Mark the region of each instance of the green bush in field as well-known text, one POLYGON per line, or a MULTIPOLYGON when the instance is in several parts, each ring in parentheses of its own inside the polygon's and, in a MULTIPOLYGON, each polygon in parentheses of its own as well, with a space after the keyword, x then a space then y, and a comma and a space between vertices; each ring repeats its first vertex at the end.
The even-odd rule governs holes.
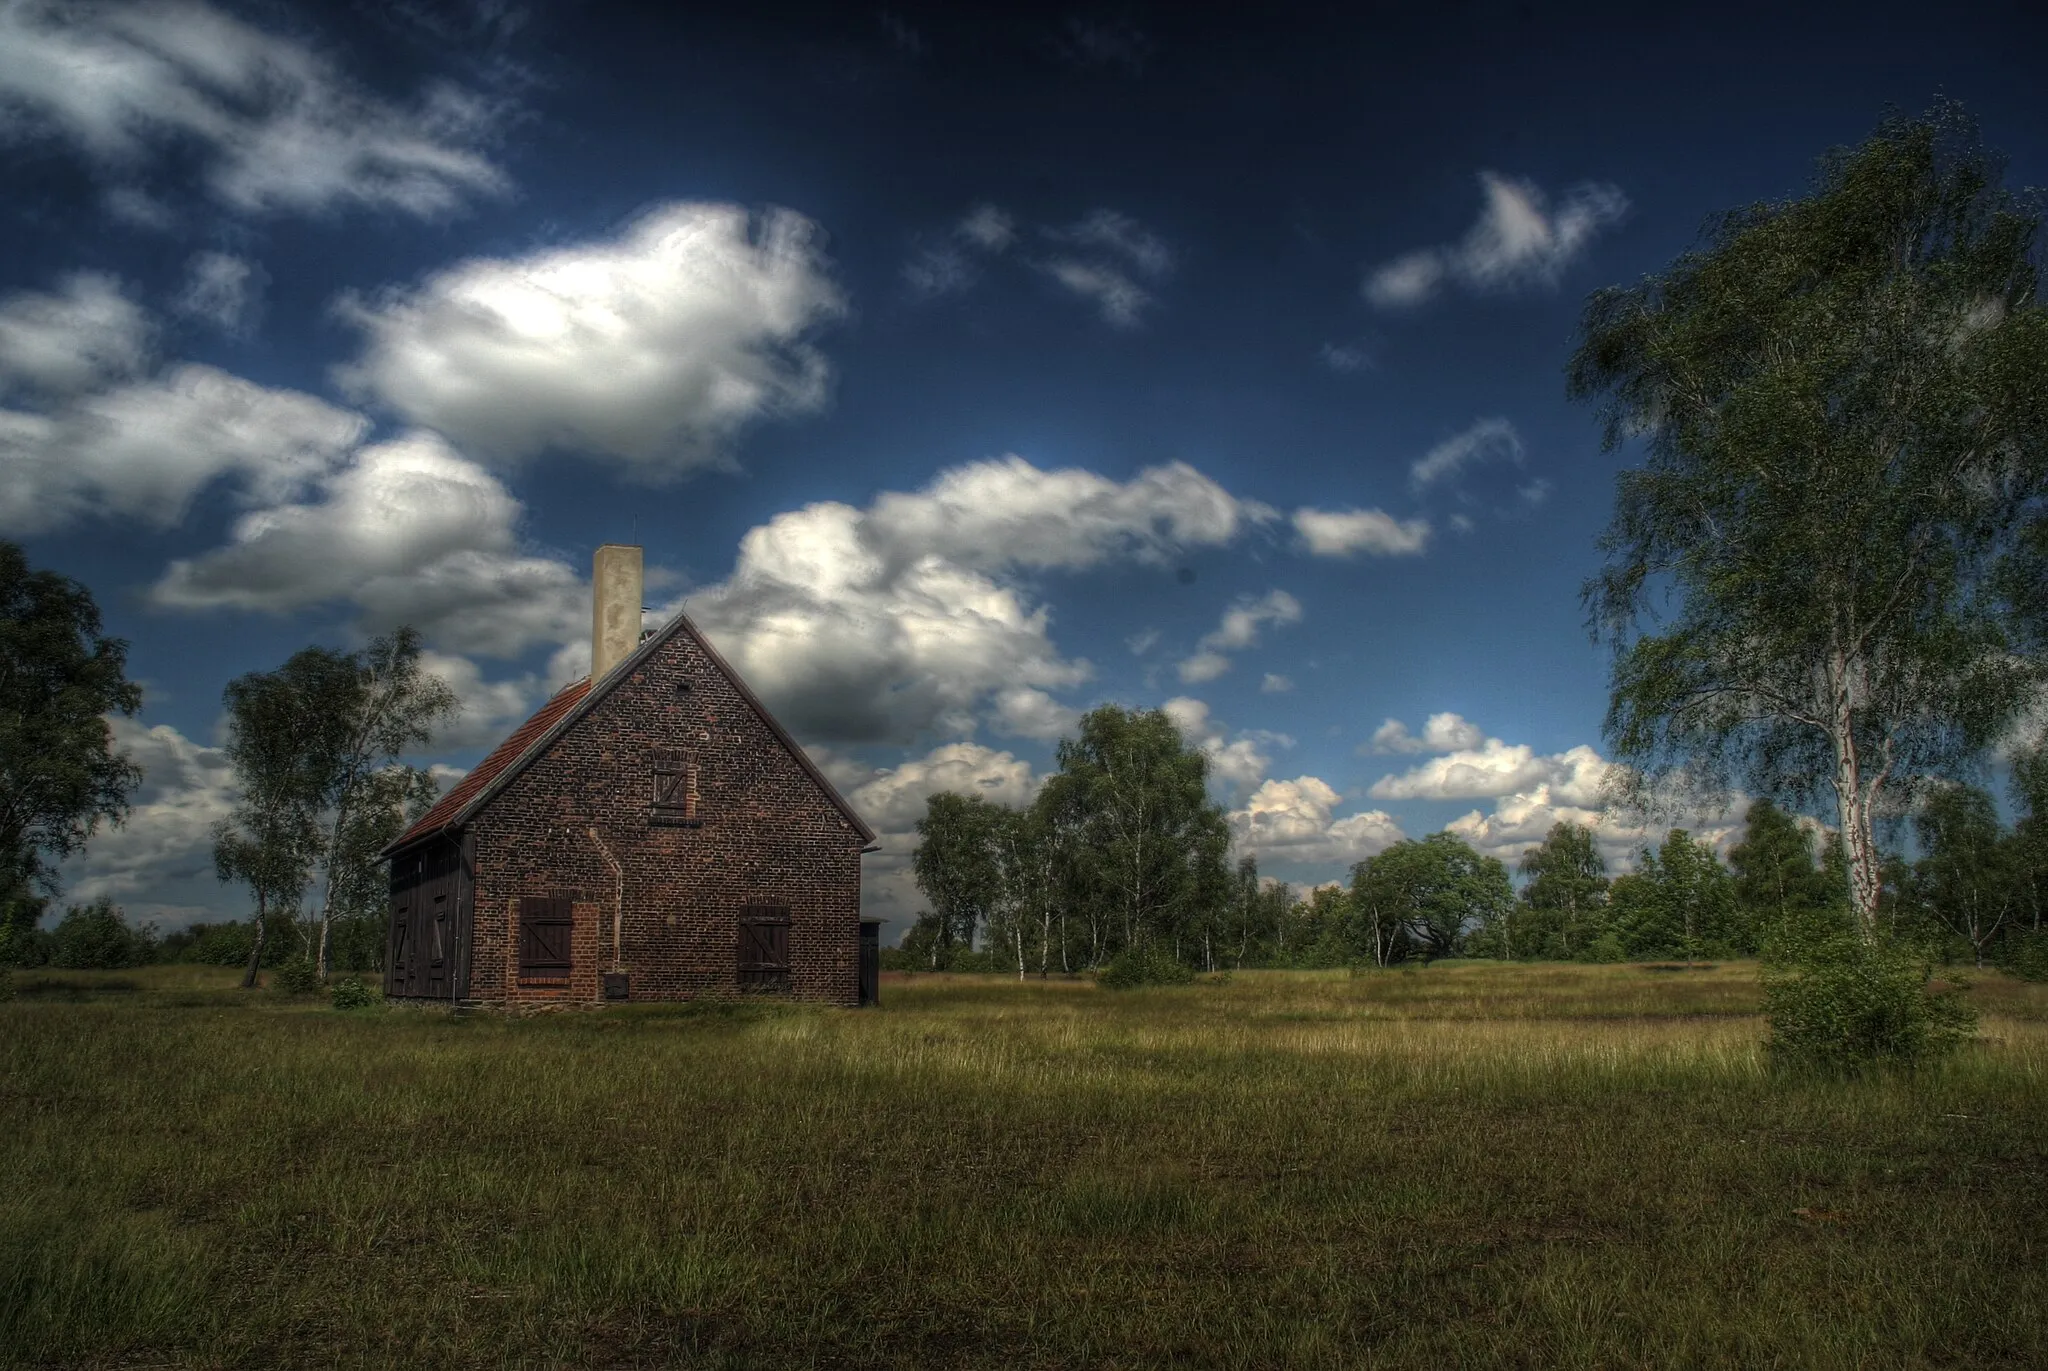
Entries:
POLYGON ((1194 971, 1175 959, 1150 947, 1138 947, 1121 953, 1102 968, 1097 977, 1098 984, 1109 989, 1128 989, 1146 985, 1185 984, 1194 980, 1194 971))
POLYGON ((274 987, 284 993, 295 995, 307 995, 317 993, 321 987, 321 978, 312 962, 305 960, 292 960, 277 969, 273 982, 274 987))
POLYGON ((2037 982, 2048 981, 2048 931, 2021 930, 2008 934, 2002 960, 2002 968, 2020 979, 2037 982))
POLYGON ((377 1001, 378 997, 359 977, 351 975, 335 981, 330 993, 332 1006, 338 1010, 351 1010, 372 1007, 377 1001))
POLYGON ((1936 991, 1931 985, 1931 961, 1923 949, 1892 938, 1869 943, 1857 934, 1846 910, 1836 909, 1795 916, 1779 927, 1767 942, 1764 984, 1765 1010, 1771 1029, 1769 1045, 1774 1063, 1848 1069, 1881 1062, 1912 1063, 1948 1053, 1973 1036, 1977 1017, 1963 999, 1960 983, 1936 991))
POLYGON ((51 935, 49 964, 65 969, 119 969, 146 965, 156 960, 157 940, 154 926, 132 927, 127 923, 122 911, 104 898, 91 905, 70 907, 51 935))

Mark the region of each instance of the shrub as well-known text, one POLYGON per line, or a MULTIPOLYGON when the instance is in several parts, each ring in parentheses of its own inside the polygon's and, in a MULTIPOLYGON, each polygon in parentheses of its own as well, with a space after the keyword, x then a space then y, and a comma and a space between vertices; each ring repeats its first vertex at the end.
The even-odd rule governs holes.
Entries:
POLYGON ((2021 930, 2008 935, 2001 966, 2011 974, 2022 979, 2035 982, 2048 981, 2048 931, 2021 930))
POLYGON ((288 962, 277 969, 273 982, 274 987, 286 994, 305 995, 316 993, 321 987, 322 982, 317 969, 311 961, 301 959, 288 962))
POLYGON ((1882 1062, 1910 1063, 1943 1055, 1968 1040, 1975 1031, 1975 1014, 1963 1000, 1960 983, 1932 989, 1930 960, 1924 950, 1894 939, 1867 942, 1852 928, 1845 911, 1824 911, 1777 930, 1766 945, 1765 1009, 1771 1028, 1769 1047, 1774 1062, 1841 1070, 1882 1062))
POLYGON ((350 975, 340 979, 331 988, 331 1003, 336 1010, 352 1010, 370 1007, 377 1003, 377 996, 358 976, 350 975))
POLYGON ((1108 989, 1127 989, 1147 985, 1186 984, 1194 980, 1194 972, 1177 960, 1150 947, 1128 949, 1115 957, 1097 973, 1097 983, 1108 989))
POLYGON ((155 930, 150 924, 136 929, 127 924, 122 911, 104 898, 91 905, 70 907, 53 931, 49 957, 50 964, 65 969, 119 969, 147 964, 155 960, 157 945, 155 930))

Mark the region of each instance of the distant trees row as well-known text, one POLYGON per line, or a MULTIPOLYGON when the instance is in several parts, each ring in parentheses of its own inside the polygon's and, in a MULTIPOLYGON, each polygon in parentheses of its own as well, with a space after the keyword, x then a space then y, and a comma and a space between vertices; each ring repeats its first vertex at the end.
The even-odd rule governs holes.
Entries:
MULTIPOLYGON (((1083 718, 1079 738, 1061 742, 1058 768, 1029 809, 1014 810, 975 796, 941 793, 930 798, 912 871, 930 904, 892 958, 913 967, 1015 971, 1019 976, 1096 968, 1133 956, 1196 970, 1281 966, 1384 965, 1446 957, 1602 961, 1747 957, 1763 952, 1773 931, 1796 922, 1851 921, 1847 864, 1838 832, 1824 837, 1766 799, 1749 806, 1744 835, 1722 862, 1712 845, 1679 828, 1638 852, 1632 871, 1611 877, 1589 828, 1563 821, 1519 859, 1519 892, 1507 867, 1448 831, 1398 843, 1353 867, 1349 884, 1317 887, 1298 897, 1287 884, 1262 879, 1253 856, 1230 865, 1222 810, 1205 795, 1206 757, 1182 741, 1167 715, 1106 706, 1083 718)), ((2008 831, 1985 791, 1960 784, 1931 793, 1913 824, 1919 859, 1885 858, 1879 915, 1889 933, 1946 960, 1994 962, 2031 975, 2048 974, 2048 941, 2041 932, 2048 891, 2048 754, 2029 754, 2015 764, 2015 794, 2024 814, 2008 831)))

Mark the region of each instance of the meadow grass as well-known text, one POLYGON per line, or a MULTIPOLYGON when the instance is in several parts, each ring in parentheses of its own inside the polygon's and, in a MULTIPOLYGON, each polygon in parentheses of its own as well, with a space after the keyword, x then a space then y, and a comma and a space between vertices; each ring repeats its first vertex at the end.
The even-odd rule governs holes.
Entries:
POLYGON ((1842 1080, 1770 1071, 1753 964, 1692 971, 1452 963, 1404 973, 1263 973, 1115 994, 1082 982, 931 976, 886 981, 880 1010, 645 1004, 532 1018, 384 1007, 351 1013, 233 988, 233 973, 197 968, 18 974, 0 1021, 0 1363, 20 1365, 340 1366, 1495 1367, 2040 1367, 2048 1364, 2048 987, 1972 975, 1982 1039, 1940 1067, 1842 1080))

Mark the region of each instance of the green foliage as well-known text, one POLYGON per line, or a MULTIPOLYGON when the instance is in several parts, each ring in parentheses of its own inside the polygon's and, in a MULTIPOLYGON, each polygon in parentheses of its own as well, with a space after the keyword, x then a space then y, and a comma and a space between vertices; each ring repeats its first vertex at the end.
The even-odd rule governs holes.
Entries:
POLYGON ((317 993, 324 984, 315 964, 306 958, 295 958, 278 967, 273 979, 273 987, 282 993, 295 996, 311 995, 317 993))
POLYGON ((1097 983, 1107 989, 1119 990, 1151 985, 1187 984, 1194 979, 1194 970, 1150 945, 1126 949, 1110 960, 1097 974, 1097 983))
MULTIPOLYGON (((1428 958, 1460 956, 1470 930, 1491 930, 1511 916, 1515 899, 1506 869, 1497 859, 1482 856, 1454 834, 1439 832, 1419 841, 1405 839, 1353 868, 1350 901, 1352 916, 1351 945, 1359 959, 1389 966, 1412 955, 1428 958)), ((1488 943, 1499 940, 1495 930, 1488 943)))
POLYGON ((1183 741, 1172 721, 1161 711, 1133 712, 1110 704, 1083 717, 1078 736, 1060 742, 1060 766, 1027 811, 1014 811, 983 798, 940 792, 929 799, 912 868, 930 907, 903 939, 931 969, 964 969, 986 954, 990 968, 1024 974, 1102 965, 1119 953, 1150 941, 1211 968, 1234 955, 1240 962, 1255 938, 1249 922, 1259 906, 1255 866, 1249 890, 1227 868, 1228 831, 1220 808, 1206 797, 1206 756, 1183 741))
POLYGON ((1588 944, 1600 935, 1605 923, 1605 907, 1610 883, 1590 828, 1567 821, 1556 822, 1541 845, 1526 850, 1519 867, 1528 880, 1520 896, 1522 906, 1513 926, 1504 930, 1502 955, 1563 961, 1584 955, 1588 944))
POLYGON ((1765 1011, 1771 1028, 1770 1049, 1774 1062, 1833 1070, 1853 1069, 1879 1063, 1915 1063, 1947 1054, 1974 1036, 1976 1017, 1957 983, 1936 990, 1930 986, 1931 966, 1922 950, 1889 940, 1872 941, 1859 935, 1846 911, 1837 911, 1832 918, 1796 917, 1778 930, 1765 976, 1765 1011))
POLYGON ((357 976, 351 975, 338 979, 330 988, 330 999, 333 1008, 345 1011, 371 1007, 379 1003, 380 997, 357 976))
POLYGON ((2005 941, 1999 964, 2003 970, 2022 979, 2037 982, 2048 981, 2048 930, 2025 929, 2012 932, 2005 941))
POLYGON ((1754 926, 1781 920, 1796 910, 1814 910, 1844 899, 1847 883, 1835 884, 1816 861, 1812 840, 1794 818, 1767 798, 1754 801, 1745 813, 1745 838, 1729 850, 1729 862, 1734 878, 1734 899, 1754 926))
POLYGON ((1647 462, 1619 475, 1615 516, 1600 543, 1607 565, 1584 588, 1590 621, 1615 650, 1607 733, 1633 796, 1685 778, 1716 787, 1738 777, 1758 792, 1801 802, 1831 791, 1844 835, 1851 903, 1874 938, 1881 888, 1872 816, 1938 777, 1960 775, 2033 695, 2048 659, 2030 655, 2010 572, 2026 529, 2041 518, 2048 443, 2048 328, 2031 256, 2039 215, 2000 187, 2002 171, 1953 104, 1918 119, 1888 118, 1861 146, 1828 154, 1808 197, 1726 213, 1663 274, 1591 297, 1568 375, 1573 398, 1606 397, 1606 442, 1645 441, 1647 462), (1650 623, 1648 596, 1659 586, 1675 590, 1681 610, 1650 623))
POLYGON ((120 909, 104 898, 90 905, 69 907, 50 935, 49 965, 67 969, 117 969, 147 965, 156 960, 157 940, 154 926, 131 927, 120 909))
POLYGON ((32 572, 19 546, 0 540, 0 908, 7 916, 0 930, 19 926, 19 910, 36 901, 36 892, 54 890, 54 864, 82 849, 103 818, 119 822, 143 776, 133 761, 113 751, 107 714, 133 715, 141 705, 141 688, 125 678, 125 642, 100 635, 101 619, 92 595, 83 585, 49 571, 32 572))

